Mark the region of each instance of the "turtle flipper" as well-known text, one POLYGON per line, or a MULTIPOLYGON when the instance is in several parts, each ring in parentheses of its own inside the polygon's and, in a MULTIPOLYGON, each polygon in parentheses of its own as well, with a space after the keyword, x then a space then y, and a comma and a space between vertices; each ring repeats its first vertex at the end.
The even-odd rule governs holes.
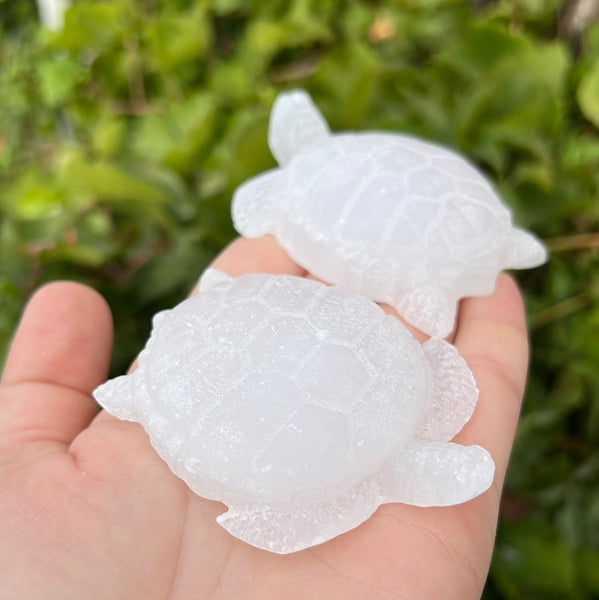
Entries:
POLYGON ((424 440, 449 441, 459 432, 472 415, 478 396, 478 392, 475 380, 465 361, 454 347, 448 343, 438 338, 432 338, 422 346, 432 370, 433 380, 433 387, 431 395, 431 406, 420 425, 415 435, 417 439, 424 440))
POLYGON ((454 326, 457 304, 454 300, 450 299, 444 291, 436 285, 430 282, 424 282, 406 292, 402 292, 391 304, 405 320, 426 334, 439 337, 445 337, 451 332, 454 326))
POLYGON ((487 490, 493 481, 495 466, 490 454, 484 449, 478 446, 464 446, 451 443, 435 442, 420 442, 412 445, 396 457, 388 466, 382 477, 388 487, 386 495, 386 502, 399 502, 419 506, 449 506, 468 501, 487 490))
POLYGON ((119 376, 109 380, 97 387, 93 392, 93 397, 103 408, 116 417, 123 420, 138 421, 137 413, 135 407, 135 384, 133 380, 135 373, 119 376))
POLYGON ((268 550, 275 553, 286 554, 304 549, 327 541, 358 526, 370 517, 380 503, 373 496, 371 489, 363 485, 358 485, 343 497, 332 503, 301 506, 277 505, 230 505, 228 511, 217 517, 217 522, 232 535, 256 547, 268 550))
POLYGON ((329 137, 330 131, 327 123, 309 95, 304 90, 295 90, 278 96, 273 105, 270 118, 268 137, 268 144, 279 165, 284 166, 305 146, 321 139, 329 137))
POLYGON ((250 238, 256 238, 273 232, 272 227, 271 214, 273 199, 273 185, 278 175, 278 169, 273 169, 248 180, 238 187, 233 196, 231 208, 234 227, 242 236, 250 238))
POLYGON ((198 283, 198 292, 201 293, 222 284, 228 284, 234 279, 227 274, 217 269, 209 268, 202 273, 198 283))
POLYGON ((536 267, 546 262, 547 258, 547 251, 545 247, 535 236, 528 232, 518 228, 514 228, 508 246, 508 254, 506 258, 504 268, 509 269, 522 269, 536 267))

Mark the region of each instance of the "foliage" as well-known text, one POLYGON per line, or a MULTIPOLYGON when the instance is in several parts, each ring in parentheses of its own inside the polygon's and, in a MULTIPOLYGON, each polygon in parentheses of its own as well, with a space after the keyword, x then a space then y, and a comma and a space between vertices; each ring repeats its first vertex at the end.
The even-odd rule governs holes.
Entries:
POLYGON ((567 9, 559 0, 502 0, 472 5, 463 0, 342 1, 338 0, 205 1, 129 0, 76 1, 66 15, 64 29, 55 33, 39 30, 30 4, 0 2, 0 361, 25 298, 41 283, 63 277, 78 279, 100 289, 113 307, 117 333, 113 372, 121 372, 143 342, 151 313, 179 301, 211 258, 233 235, 228 212, 231 193, 242 180, 274 164, 266 145, 267 112, 279 89, 307 86, 335 129, 378 128, 405 131, 439 141, 463 152, 483 168, 511 206, 520 225, 533 229, 548 242, 553 254, 547 266, 518 274, 529 310, 533 347, 529 386, 510 471, 495 554, 485 598, 591 598, 599 595, 599 260, 599 26, 596 22, 573 34, 562 26, 567 9))

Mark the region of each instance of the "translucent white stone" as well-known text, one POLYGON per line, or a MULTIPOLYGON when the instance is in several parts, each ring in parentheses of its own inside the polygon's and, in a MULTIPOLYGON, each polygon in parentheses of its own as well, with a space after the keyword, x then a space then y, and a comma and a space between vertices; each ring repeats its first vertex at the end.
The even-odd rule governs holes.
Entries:
POLYGON ((136 372, 106 382, 93 392, 98 402, 116 417, 141 423, 155 449, 171 468, 197 495, 224 502, 230 509, 216 520, 232 534, 253 545, 281 554, 315 545, 360 525, 384 502, 403 502, 425 506, 465 502, 487 489, 493 479, 494 464, 487 451, 477 446, 466 447, 449 442, 471 416, 478 394, 471 372, 454 347, 435 337, 421 346, 402 325, 373 302, 350 291, 293 276, 250 274, 234 279, 210 270, 201 281, 200 293, 154 318, 152 335, 140 355, 136 372))
POLYGON ((240 234, 252 238, 271 233, 296 262, 323 280, 347 287, 371 299, 392 304, 405 319, 427 334, 443 337, 453 329, 457 302, 461 297, 491 294, 499 270, 514 268, 530 268, 546 261, 546 250, 534 236, 512 225, 510 212, 478 170, 458 154, 434 144, 403 135, 370 132, 331 134, 322 116, 306 92, 296 91, 280 95, 273 106, 269 130, 269 146, 281 166, 245 182, 235 192, 232 204, 233 223, 240 234))

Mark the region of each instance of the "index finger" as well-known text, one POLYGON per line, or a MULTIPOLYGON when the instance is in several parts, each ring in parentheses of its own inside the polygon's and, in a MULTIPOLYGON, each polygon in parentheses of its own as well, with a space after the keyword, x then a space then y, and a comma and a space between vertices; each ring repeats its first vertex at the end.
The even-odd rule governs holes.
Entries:
POLYGON ((269 235, 255 239, 237 238, 226 247, 216 258, 210 267, 222 271, 233 277, 248 273, 259 272, 277 274, 285 274, 299 276, 306 276, 306 270, 296 264, 276 241, 274 237, 269 235))

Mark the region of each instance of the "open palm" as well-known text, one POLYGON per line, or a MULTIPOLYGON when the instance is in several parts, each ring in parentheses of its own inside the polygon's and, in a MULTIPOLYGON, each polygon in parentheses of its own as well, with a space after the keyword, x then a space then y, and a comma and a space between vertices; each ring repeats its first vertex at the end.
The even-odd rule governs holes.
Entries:
MULTIPOLYGON (((455 440, 465 444, 480 444, 491 452, 497 466, 494 486, 475 500, 453 507, 423 509, 399 504, 384 505, 362 526, 322 545, 290 555, 274 555, 234 539, 216 524, 215 517, 226 509, 222 504, 197 497, 175 477, 153 450, 141 426, 98 412, 90 392, 106 378, 112 340, 111 314, 103 300, 93 291, 75 283, 54 283, 40 290, 29 303, 8 356, 0 391, 0 599, 90 599, 317 598, 455 598, 461 600, 480 597, 489 565, 503 480, 523 392, 527 362, 527 338, 521 298, 511 278, 501 274, 493 297, 463 300, 453 341, 471 367, 481 393, 474 416, 455 440)), ((236 240, 212 265, 232 275, 257 271, 308 276, 269 237, 258 240, 236 240)))

